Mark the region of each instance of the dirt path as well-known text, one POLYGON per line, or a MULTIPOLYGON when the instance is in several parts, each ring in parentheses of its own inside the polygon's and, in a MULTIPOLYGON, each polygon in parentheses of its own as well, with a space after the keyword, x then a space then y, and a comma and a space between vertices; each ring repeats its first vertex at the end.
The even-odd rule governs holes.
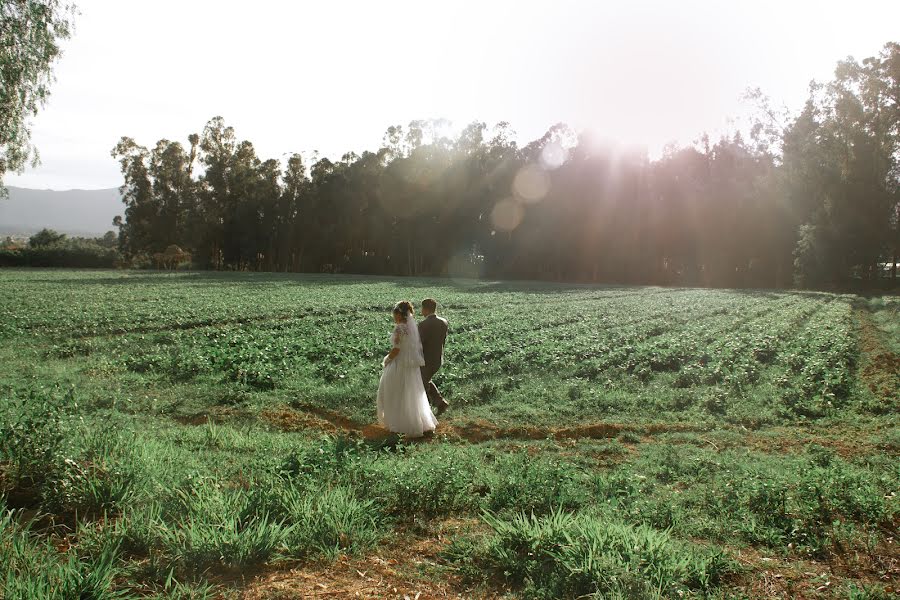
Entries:
MULTIPOLYGON (((891 449, 879 447, 868 438, 881 430, 863 429, 842 429, 837 433, 829 427, 774 427, 758 431, 750 431, 742 428, 725 426, 715 429, 700 424, 672 423, 633 424, 610 422, 598 422, 566 427, 547 427, 531 426, 503 427, 484 421, 456 421, 445 418, 438 426, 435 436, 439 439, 477 443, 495 440, 523 441, 552 439, 557 441, 587 439, 613 439, 624 433, 636 434, 645 443, 657 435, 673 433, 690 433, 705 434, 702 439, 714 447, 724 449, 739 446, 759 452, 781 454, 804 451, 810 443, 833 449, 839 455, 846 459, 891 449), (743 435, 735 440, 730 434, 737 430, 743 435), (716 433, 726 434, 722 440, 716 433)), ((282 431, 313 431, 354 436, 372 442, 387 441, 399 437, 376 424, 360 424, 336 412, 319 407, 298 404, 269 409, 262 412, 261 419, 282 431)), ((207 420, 198 418, 188 422, 202 425, 207 420)), ((684 441, 670 440, 667 443, 692 443, 690 438, 684 441)))
POLYGON ((751 547, 730 548, 731 556, 746 568, 732 583, 739 589, 755 598, 813 598, 846 597, 841 592, 851 582, 859 587, 867 585, 879 590, 884 586, 887 593, 900 594, 900 589, 896 585, 900 580, 900 560, 891 542, 882 541, 864 552, 835 552, 826 559, 818 560, 796 556, 785 557, 774 551, 751 547))
POLYGON ((426 535, 400 531, 393 534, 394 540, 364 557, 341 556, 336 561, 310 564, 259 575, 242 589, 241 600, 290 600, 304 598, 341 598, 430 600, 434 599, 495 598, 489 591, 471 589, 443 566, 440 554, 452 537, 473 526, 478 520, 451 519, 433 525, 426 535))
MULTIPOLYGON (((620 433, 629 432, 641 435, 651 435, 663 433, 709 431, 707 426, 685 423, 633 424, 607 422, 599 422, 567 427, 549 427, 531 426, 503 427, 484 421, 456 421, 448 419, 441 422, 434 435, 447 439, 477 443, 493 440, 531 440, 554 439, 559 440, 616 438, 620 433)), ((309 429, 353 435, 369 440, 384 440, 395 435, 377 424, 364 425, 349 419, 340 413, 319 407, 303 404, 296 404, 262 411, 261 418, 284 431, 296 431, 309 429)))

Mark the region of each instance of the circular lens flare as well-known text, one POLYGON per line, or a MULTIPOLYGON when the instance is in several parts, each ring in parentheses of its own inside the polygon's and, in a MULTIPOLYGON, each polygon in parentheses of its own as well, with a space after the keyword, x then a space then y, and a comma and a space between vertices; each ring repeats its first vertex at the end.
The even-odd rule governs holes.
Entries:
POLYGON ((550 186, 550 178, 546 171, 537 165, 533 164, 528 164, 521 168, 516 175, 513 182, 513 191, 515 196, 526 202, 531 203, 537 202, 544 198, 549 190, 550 186))
POLYGON ((542 150, 540 160, 542 166, 546 169, 551 170, 556 169, 563 165, 568 158, 568 151, 557 142, 553 141, 546 145, 542 150))
POLYGON ((520 203, 511 197, 497 202, 491 214, 491 222, 495 230, 510 232, 518 227, 524 216, 524 210, 520 203))

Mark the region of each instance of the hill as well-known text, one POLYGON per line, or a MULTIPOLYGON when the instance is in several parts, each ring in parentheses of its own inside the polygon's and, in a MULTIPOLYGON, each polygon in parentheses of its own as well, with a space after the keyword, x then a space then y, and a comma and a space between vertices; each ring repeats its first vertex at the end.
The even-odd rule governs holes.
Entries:
POLYGON ((5 200, 0 200, 0 235, 30 234, 46 227, 71 235, 96 236, 113 229, 112 223, 113 217, 125 213, 118 189, 80 190, 57 191, 20 188, 8 186, 9 198, 5 200))

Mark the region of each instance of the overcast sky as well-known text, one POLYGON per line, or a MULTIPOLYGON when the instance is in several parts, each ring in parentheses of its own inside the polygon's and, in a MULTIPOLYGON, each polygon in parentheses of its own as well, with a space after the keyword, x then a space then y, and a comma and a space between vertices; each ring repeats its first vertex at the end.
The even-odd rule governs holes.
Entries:
POLYGON ((117 165, 108 153, 123 134, 151 147, 160 138, 184 140, 190 132, 200 132, 208 119, 221 114, 242 139, 253 141, 261 158, 280 157, 289 152, 316 150, 329 157, 378 147, 387 126, 421 118, 446 117, 459 126, 474 120, 509 121, 523 142, 537 137, 559 120, 617 142, 644 145, 652 155, 667 142, 689 143, 703 131, 720 131, 743 110, 740 97, 745 88, 759 86, 776 101, 799 110, 811 79, 830 79, 836 61, 851 55, 859 59, 876 54, 886 41, 900 41, 900 1, 840 1, 652 2, 550 1, 335 1, 80 0, 76 29, 56 67, 57 80, 47 107, 33 120, 34 137, 43 165, 6 178, 7 185, 56 189, 117 187, 121 183, 117 165))

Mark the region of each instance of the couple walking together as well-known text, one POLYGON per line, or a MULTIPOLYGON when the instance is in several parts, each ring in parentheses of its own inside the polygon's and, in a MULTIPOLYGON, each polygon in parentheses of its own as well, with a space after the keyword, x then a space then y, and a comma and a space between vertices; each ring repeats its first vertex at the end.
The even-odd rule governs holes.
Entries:
POLYGON ((384 370, 381 377, 377 397, 377 410, 378 422, 390 431, 413 437, 419 437, 435 429, 438 423, 428 403, 433 403, 439 416, 449 405, 431 380, 442 364, 442 354, 448 331, 448 321, 436 315, 437 302, 429 298, 422 301, 422 320, 417 323, 414 316, 414 308, 409 301, 401 301, 395 305, 392 312, 395 324, 391 337, 392 350, 383 360, 384 370))

